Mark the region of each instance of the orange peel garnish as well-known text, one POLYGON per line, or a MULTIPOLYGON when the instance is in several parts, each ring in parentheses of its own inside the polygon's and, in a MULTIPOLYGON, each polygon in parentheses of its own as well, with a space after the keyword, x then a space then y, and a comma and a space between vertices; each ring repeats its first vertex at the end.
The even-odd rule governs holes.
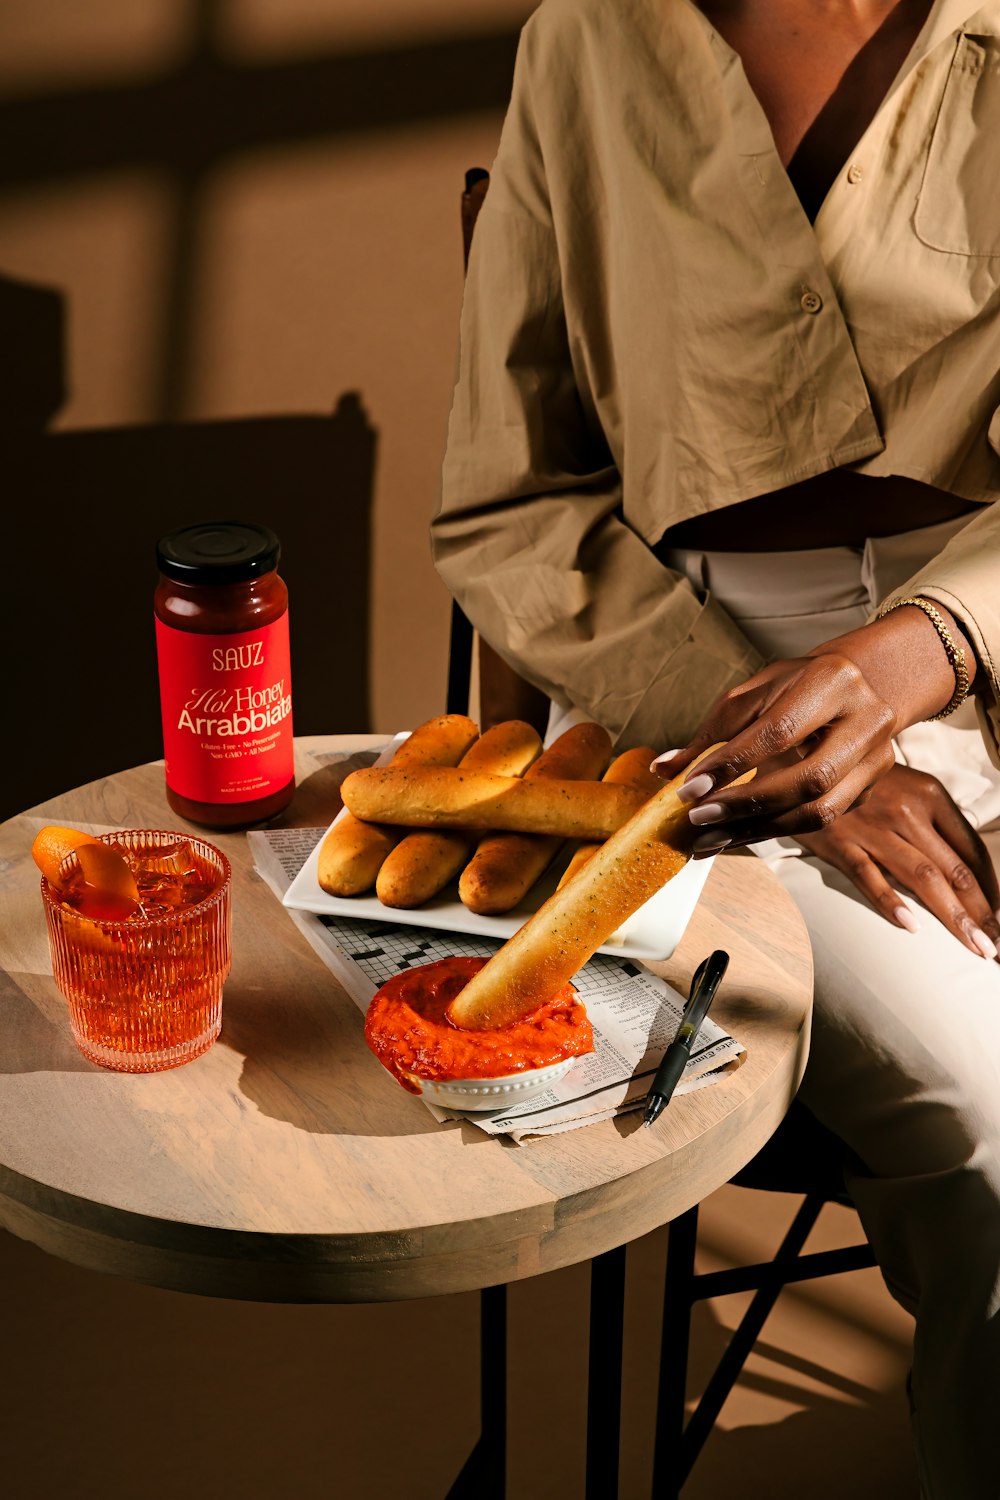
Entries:
POLYGON ((51 886, 61 894, 71 885, 81 915, 98 920, 116 920, 126 918, 139 903, 139 893, 133 873, 120 851, 90 835, 74 829, 52 825, 40 830, 32 845, 32 857, 51 886), (65 862, 74 853, 79 873, 66 871, 65 862))
POLYGON ((80 894, 80 913, 98 919, 118 920, 127 917, 139 903, 139 892, 133 873, 120 851, 106 844, 99 842, 80 846, 75 852, 85 884, 80 894))
POLYGON ((59 875, 60 867, 68 856, 83 847, 100 843, 94 836, 78 830, 58 825, 49 825, 42 828, 36 836, 31 847, 32 858, 50 885, 58 889, 60 884, 59 875))

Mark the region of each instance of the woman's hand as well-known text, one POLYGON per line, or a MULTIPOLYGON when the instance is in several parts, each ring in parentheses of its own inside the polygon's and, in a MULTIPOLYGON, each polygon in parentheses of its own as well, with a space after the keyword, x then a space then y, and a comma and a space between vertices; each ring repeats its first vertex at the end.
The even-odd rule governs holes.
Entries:
POLYGON ((892 708, 875 693, 858 667, 845 656, 825 655, 774 662, 722 697, 689 747, 653 764, 672 778, 706 748, 723 740, 720 748, 703 756, 693 777, 680 788, 681 799, 696 802, 756 767, 759 773, 750 783, 727 790, 691 809, 691 823, 707 830, 695 843, 695 853, 777 837, 821 830, 857 803, 894 764, 892 737, 897 722, 892 708))
POLYGON ((980 837, 936 777, 897 764, 872 790, 865 803, 820 832, 798 836, 799 844, 843 872, 889 922, 915 932, 918 924, 909 906, 902 904, 890 881, 910 891, 972 952, 995 960, 1000 936, 1000 890, 990 856, 980 837))
MULTIPOLYGON (((666 777, 677 777, 701 752, 708 751, 679 794, 692 803, 691 823, 706 830, 695 842, 696 854, 779 836, 799 836, 820 831, 861 801, 894 764, 892 734, 945 708, 954 693, 955 676, 936 629, 921 609, 909 606, 819 646, 805 657, 775 661, 721 697, 690 745, 660 757, 653 765, 666 777), (730 788, 729 784, 753 768, 759 772, 749 784, 730 788)), ((971 682, 977 673, 974 655, 954 619, 940 610, 965 655, 971 682)))

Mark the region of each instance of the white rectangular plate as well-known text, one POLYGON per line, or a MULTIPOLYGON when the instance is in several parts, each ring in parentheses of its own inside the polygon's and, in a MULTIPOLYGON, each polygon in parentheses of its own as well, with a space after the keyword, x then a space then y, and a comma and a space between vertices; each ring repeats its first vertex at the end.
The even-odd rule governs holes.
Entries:
MULTIPOLYGON (((410 910, 386 907, 374 894, 346 898, 330 895, 320 887, 317 876, 321 839, 283 897, 285 906, 333 917, 338 916, 486 936, 501 940, 510 937, 553 891, 572 851, 569 847, 515 909, 501 916, 480 916, 464 908, 457 895, 457 882, 453 882, 436 899, 410 910)), ((682 936, 707 879, 713 859, 689 861, 673 879, 627 920, 620 930, 598 951, 641 961, 659 961, 670 956, 682 936)), ((388 764, 403 736, 397 736, 375 764, 388 764)))

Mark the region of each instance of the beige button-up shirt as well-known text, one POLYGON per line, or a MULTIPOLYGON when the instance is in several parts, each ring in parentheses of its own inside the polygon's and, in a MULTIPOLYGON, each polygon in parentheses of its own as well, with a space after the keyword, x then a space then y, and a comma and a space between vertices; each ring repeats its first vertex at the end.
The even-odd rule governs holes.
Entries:
POLYGON ((985 505, 946 550, 906 586, 951 608, 977 648, 989 681, 983 726, 995 742, 1000 641, 1000 221, 1000 1, 937 0, 910 54, 811 225, 778 158, 769 125, 734 53, 690 0, 544 0, 523 30, 509 109, 473 244, 462 316, 460 369, 448 437, 441 506, 431 530, 437 567, 475 624, 501 654, 563 704, 581 707, 626 743, 685 744, 720 693, 755 670, 760 658, 721 608, 661 565, 650 548, 672 524, 843 465, 869 475, 906 475, 985 505))

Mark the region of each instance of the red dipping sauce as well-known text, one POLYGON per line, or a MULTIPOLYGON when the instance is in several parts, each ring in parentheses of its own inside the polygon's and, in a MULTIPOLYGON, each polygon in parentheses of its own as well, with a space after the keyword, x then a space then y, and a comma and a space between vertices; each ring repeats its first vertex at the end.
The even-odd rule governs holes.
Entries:
POLYGON ((407 1075, 430 1081, 503 1077, 537 1069, 593 1050, 593 1031, 584 1005, 571 985, 566 985, 524 1019, 502 1028, 471 1031, 455 1026, 446 1014, 449 1004, 487 961, 486 957, 452 957, 399 973, 380 988, 369 1005, 364 1030, 368 1045, 383 1066, 411 1093, 421 1092, 407 1075))

